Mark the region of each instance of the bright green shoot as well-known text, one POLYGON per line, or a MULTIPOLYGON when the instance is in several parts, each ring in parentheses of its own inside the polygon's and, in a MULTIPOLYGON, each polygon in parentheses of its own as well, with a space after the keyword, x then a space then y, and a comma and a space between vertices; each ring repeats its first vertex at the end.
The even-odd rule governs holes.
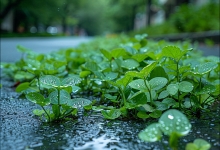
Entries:
MULTIPOLYGON (((158 123, 155 123, 151 124, 138 134, 139 138, 142 140, 147 142, 151 142, 160 141, 163 135, 169 136, 169 145, 172 149, 173 150, 177 150, 178 148, 178 142, 180 137, 185 136, 189 133, 191 129, 191 125, 189 121, 185 115, 179 111, 174 109, 170 109, 163 113, 161 117, 159 119, 158 123)), ((199 148, 208 148, 203 150, 207 150, 210 148, 210 144, 203 140, 197 139, 191 145, 191 143, 187 145, 186 149, 189 150, 192 148, 196 147, 199 150, 199 148)))
MULTIPOLYGON (((72 99, 71 100, 70 93, 68 93, 68 87, 73 87, 77 84, 80 83, 81 79, 77 76, 76 75, 70 76, 61 80, 57 77, 50 75, 40 76, 40 84, 42 88, 45 88, 52 91, 46 99, 42 94, 41 94, 37 92, 32 92, 27 94, 26 97, 29 100, 41 106, 43 110, 46 115, 45 117, 47 118, 48 122, 62 120, 72 114, 73 116, 76 112, 76 108, 80 108, 90 104, 91 102, 90 100, 82 98, 78 98, 72 99), (50 109, 47 110, 43 107, 49 105, 53 106, 52 107, 52 113, 50 109)), ((44 114, 40 111, 35 111, 37 110, 34 111, 36 115, 42 115, 44 114)))

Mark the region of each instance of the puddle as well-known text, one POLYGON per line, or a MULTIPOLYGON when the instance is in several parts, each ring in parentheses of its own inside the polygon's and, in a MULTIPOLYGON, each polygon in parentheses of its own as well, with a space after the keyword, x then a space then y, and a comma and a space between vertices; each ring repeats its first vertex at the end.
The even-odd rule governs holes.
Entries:
MULTIPOLYGON (((11 82, 2 81, 3 88, 1 89, 0 118, 1 135, 0 138, 0 150, 49 150, 103 150, 164 150, 163 145, 168 145, 168 140, 165 136, 162 143, 157 142, 151 143, 142 142, 137 136, 140 131, 146 127, 151 122, 135 121, 111 121, 103 119, 102 115, 98 113, 94 113, 88 116, 79 115, 78 121, 70 121, 57 125, 50 125, 44 124, 36 117, 32 114, 32 110, 40 107, 26 100, 17 98, 18 96, 11 87, 11 82)), ((184 149, 186 143, 191 142, 197 138, 203 138, 212 144, 212 150, 218 150, 220 146, 219 139, 220 126, 219 111, 219 104, 212 109, 212 114, 201 120, 191 120, 192 129, 188 135, 180 139, 181 144, 180 149, 184 149)))

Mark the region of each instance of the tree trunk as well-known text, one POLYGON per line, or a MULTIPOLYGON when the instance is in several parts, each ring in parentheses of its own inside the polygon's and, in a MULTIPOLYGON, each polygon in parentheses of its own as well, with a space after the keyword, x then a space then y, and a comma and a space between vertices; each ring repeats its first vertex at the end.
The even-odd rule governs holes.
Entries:
POLYGON ((24 1, 22 0, 16 0, 14 1, 9 1, 6 6, 0 14, 1 21, 3 21, 6 16, 7 16, 10 11, 21 3, 21 1, 24 1))
POLYGON ((146 18, 147 22, 147 26, 150 26, 151 22, 151 17, 152 13, 151 8, 152 0, 147 0, 147 15, 146 13, 147 19, 146 18))

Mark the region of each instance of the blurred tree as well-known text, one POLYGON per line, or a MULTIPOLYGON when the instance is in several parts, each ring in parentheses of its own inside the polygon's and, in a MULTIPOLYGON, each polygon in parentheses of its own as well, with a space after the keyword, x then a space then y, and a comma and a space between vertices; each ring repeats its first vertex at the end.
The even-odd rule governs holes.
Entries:
POLYGON ((23 0, 1 0, 0 3, 0 16, 1 20, 3 20, 11 10, 21 3, 23 0))
POLYGON ((146 11, 145 5, 146 7, 146 5, 144 0, 137 0, 133 1, 121 0, 112 0, 111 3, 112 6, 111 7, 112 16, 114 21, 115 26, 115 30, 118 32, 121 32, 126 31, 124 32, 130 31, 134 29, 134 23, 135 17, 138 12, 140 12, 142 13, 146 11))
POLYGON ((18 32, 18 30, 24 32, 28 32, 31 26, 39 27, 39 25, 46 27, 52 25, 62 25, 63 31, 65 34, 68 27, 73 28, 73 25, 79 29, 84 29, 90 35, 94 35, 112 32, 124 32, 130 31, 134 29, 134 24, 135 18, 137 13, 146 13, 146 1, 144 0, 126 1, 128 0, 98 0, 94 1, 84 0, 46 0, 36 0, 32 1, 28 0, 0 0, 1 15, 1 19, 5 19, 4 18, 11 9, 14 13, 14 32, 18 32))

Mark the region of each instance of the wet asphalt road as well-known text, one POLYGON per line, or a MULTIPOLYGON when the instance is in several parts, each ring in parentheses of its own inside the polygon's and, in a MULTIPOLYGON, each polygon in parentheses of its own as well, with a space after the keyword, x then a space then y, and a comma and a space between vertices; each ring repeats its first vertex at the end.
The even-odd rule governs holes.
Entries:
POLYGON ((50 52, 62 49, 71 48, 75 47, 82 43, 88 42, 88 41, 92 40, 92 37, 34 37, 30 38, 1 38, 0 41, 1 58, 1 62, 14 62, 20 59, 21 57, 21 53, 17 51, 17 50, 16 46, 19 45, 32 50, 35 52, 40 53, 50 53, 50 52))
MULTIPOLYGON (((14 62, 20 59, 21 57, 21 53, 17 51, 17 50, 16 46, 19 45, 32 50, 35 52, 40 53, 48 53, 62 49, 71 48, 78 46, 79 44, 87 42, 92 40, 94 38, 90 37, 32 37, 30 38, 1 38, 0 41, 0 51, 1 57, 0 61, 3 62, 14 62)), ((209 56, 211 55, 216 56, 220 56, 220 51, 219 44, 210 47, 205 45, 200 44, 198 48, 198 49, 202 51, 204 56, 209 56)))

